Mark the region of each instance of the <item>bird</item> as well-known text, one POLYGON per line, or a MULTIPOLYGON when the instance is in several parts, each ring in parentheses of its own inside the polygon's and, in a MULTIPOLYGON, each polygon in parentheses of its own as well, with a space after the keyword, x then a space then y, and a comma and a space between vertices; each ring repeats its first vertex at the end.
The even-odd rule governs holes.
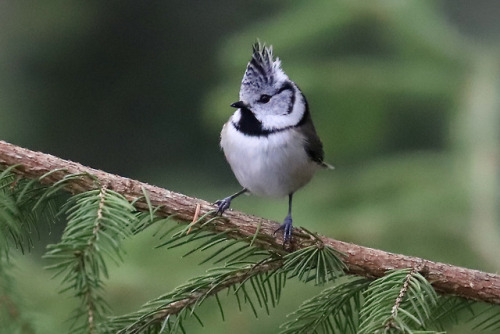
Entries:
POLYGON ((318 169, 334 168, 324 161, 323 145, 314 126, 307 101, 301 90, 287 75, 282 68, 280 59, 273 56, 273 47, 257 41, 252 48, 252 57, 247 66, 241 84, 238 101, 230 105, 237 109, 223 126, 220 137, 220 145, 233 173, 243 189, 225 198, 214 203, 217 207, 216 214, 221 215, 229 208, 232 200, 242 194, 247 193, 261 197, 288 197, 288 213, 283 222, 275 233, 283 229, 283 243, 291 242, 293 225, 292 214, 292 200, 294 193, 308 183, 318 169))

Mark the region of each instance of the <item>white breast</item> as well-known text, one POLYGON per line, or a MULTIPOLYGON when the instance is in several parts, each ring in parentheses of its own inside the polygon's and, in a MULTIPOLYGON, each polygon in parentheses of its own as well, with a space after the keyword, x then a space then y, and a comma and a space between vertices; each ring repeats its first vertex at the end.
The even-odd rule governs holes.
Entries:
POLYGON ((304 148, 304 136, 298 131, 293 129, 268 135, 267 137, 247 136, 236 130, 231 121, 224 125, 221 134, 221 146, 234 174, 241 185, 257 196, 283 197, 292 193, 310 181, 314 173, 318 169, 318 165, 310 160, 304 148))

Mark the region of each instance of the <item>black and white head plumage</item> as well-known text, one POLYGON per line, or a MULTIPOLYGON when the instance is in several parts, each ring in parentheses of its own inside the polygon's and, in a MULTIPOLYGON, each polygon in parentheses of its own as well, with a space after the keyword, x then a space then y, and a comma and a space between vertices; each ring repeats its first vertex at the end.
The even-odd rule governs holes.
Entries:
POLYGON ((264 135, 298 125, 308 116, 307 102, 296 84, 290 80, 281 67, 281 62, 279 58, 274 59, 272 47, 257 42, 253 47, 252 58, 248 64, 243 78, 239 94, 240 100, 240 110, 233 117, 233 124, 243 132, 252 135, 264 135))

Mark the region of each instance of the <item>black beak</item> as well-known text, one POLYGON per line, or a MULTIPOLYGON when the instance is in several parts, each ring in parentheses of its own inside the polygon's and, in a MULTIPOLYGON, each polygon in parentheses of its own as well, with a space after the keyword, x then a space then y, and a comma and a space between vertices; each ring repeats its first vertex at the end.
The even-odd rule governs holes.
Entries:
POLYGON ((246 103, 242 101, 238 101, 238 102, 233 103, 232 102, 231 107, 236 108, 246 108, 247 106, 247 104, 246 103))

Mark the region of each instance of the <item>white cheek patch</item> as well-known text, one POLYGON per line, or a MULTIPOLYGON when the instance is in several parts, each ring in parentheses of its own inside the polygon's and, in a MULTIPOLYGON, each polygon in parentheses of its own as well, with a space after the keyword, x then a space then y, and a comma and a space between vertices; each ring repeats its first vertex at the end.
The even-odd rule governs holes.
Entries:
POLYGON ((278 115, 288 115, 290 110, 290 104, 295 102, 294 100, 294 96, 295 92, 293 91, 287 90, 274 97, 271 101, 272 105, 270 106, 272 111, 271 114, 278 115))
POLYGON ((282 108, 279 109, 279 113, 275 114, 264 114, 256 115, 256 118, 262 123, 262 127, 267 130, 280 129, 296 126, 301 120, 306 110, 306 105, 303 97, 301 93, 295 88, 295 102, 291 112, 288 114, 288 105, 286 105, 282 108))

